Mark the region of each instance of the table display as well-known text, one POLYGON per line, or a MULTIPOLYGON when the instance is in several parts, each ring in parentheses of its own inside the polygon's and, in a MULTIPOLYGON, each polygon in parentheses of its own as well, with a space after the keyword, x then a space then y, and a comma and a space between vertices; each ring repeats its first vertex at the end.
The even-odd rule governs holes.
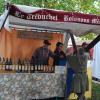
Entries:
POLYGON ((1 74, 0 75, 0 100, 26 100, 37 99, 41 99, 53 97, 63 97, 64 95, 65 87, 66 75, 61 73, 32 73, 34 74, 30 73, 3 73, 1 74))

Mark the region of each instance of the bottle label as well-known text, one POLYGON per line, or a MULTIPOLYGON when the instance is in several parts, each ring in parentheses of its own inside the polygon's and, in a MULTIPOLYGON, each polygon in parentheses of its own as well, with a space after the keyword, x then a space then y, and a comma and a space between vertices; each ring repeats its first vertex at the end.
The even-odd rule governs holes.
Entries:
POLYGON ((14 70, 12 71, 17 70, 15 69, 16 65, 11 65, 11 69, 14 70))
POLYGON ((22 70, 22 66, 20 64, 18 67, 18 70, 22 70))
POLYGON ((26 72, 28 69, 26 64, 25 69, 26 72))
POLYGON ((9 70, 9 65, 7 65, 5 66, 6 70, 9 70))
POLYGON ((25 67, 26 66, 22 65, 22 69, 20 70, 24 71, 25 67))
POLYGON ((11 66, 10 64, 9 69, 12 70, 12 65, 11 66))
POLYGON ((19 66, 17 65, 15 65, 15 69, 16 71, 19 70, 19 66))

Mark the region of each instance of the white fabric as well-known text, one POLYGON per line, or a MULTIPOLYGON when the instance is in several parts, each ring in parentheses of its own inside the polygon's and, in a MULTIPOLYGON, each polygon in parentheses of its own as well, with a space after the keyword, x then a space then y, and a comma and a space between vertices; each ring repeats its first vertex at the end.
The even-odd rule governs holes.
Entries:
MULTIPOLYGON (((5 10, 5 11, 0 17, 0 30, 2 26, 7 15, 8 11, 9 10, 5 10)), ((6 30, 10 31, 9 24, 9 16, 6 20, 6 21, 4 26, 6 30)))
POLYGON ((34 11, 37 11, 41 9, 42 8, 37 7, 33 7, 24 5, 14 5, 17 6, 22 12, 31 13, 34 11))
POLYGON ((93 62, 92 69, 93 77, 100 79, 100 42, 99 42, 95 45, 94 50, 93 62))
POLYGON ((16 27, 20 27, 20 28, 24 26, 25 28, 29 28, 32 27, 32 29, 35 28, 42 28, 54 30, 63 30, 61 31, 65 30, 63 31, 70 30, 71 30, 71 32, 77 36, 86 34, 87 33, 91 31, 91 32, 94 31, 95 33, 95 29, 99 34, 100 30, 100 26, 98 25, 94 25, 86 24, 76 23, 64 22, 60 22, 46 21, 32 21, 18 18, 13 16, 9 16, 9 19, 10 25, 14 27, 15 26, 16 27))
MULTIPOLYGON (((35 11, 37 11, 41 9, 47 9, 49 8, 42 8, 29 6, 23 5, 14 5, 19 8, 22 12, 31 13, 35 11)), ((49 9, 51 10, 58 11, 62 11, 63 12, 65 11, 61 10, 49 9)))
MULTIPOLYGON (((80 37, 76 37, 74 34, 74 40, 75 38, 76 45, 82 45, 82 39, 80 37)), ((68 47, 72 47, 72 42, 71 38, 69 38, 68 45, 68 47)))

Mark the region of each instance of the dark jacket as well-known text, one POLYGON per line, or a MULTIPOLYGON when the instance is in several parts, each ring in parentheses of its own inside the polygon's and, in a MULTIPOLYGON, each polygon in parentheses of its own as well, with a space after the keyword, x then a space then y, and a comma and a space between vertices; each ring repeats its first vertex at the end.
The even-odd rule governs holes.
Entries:
POLYGON ((41 47, 37 49, 36 50, 33 55, 32 57, 32 61, 33 61, 35 65, 48 65, 48 63, 49 57, 53 57, 53 52, 47 48, 46 49, 43 45, 43 47, 41 47))
POLYGON ((54 52, 54 65, 59 65, 60 63, 60 61, 66 61, 66 56, 64 52, 62 51, 60 51, 56 49, 54 52))

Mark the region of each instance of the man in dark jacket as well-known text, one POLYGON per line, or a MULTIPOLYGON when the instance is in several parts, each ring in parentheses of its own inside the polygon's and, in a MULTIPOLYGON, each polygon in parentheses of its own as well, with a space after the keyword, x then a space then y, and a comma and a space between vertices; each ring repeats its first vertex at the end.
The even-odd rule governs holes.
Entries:
POLYGON ((61 65, 62 62, 62 65, 65 65, 66 60, 66 56, 62 49, 63 49, 63 43, 59 42, 57 42, 55 51, 54 52, 54 65, 61 65))

